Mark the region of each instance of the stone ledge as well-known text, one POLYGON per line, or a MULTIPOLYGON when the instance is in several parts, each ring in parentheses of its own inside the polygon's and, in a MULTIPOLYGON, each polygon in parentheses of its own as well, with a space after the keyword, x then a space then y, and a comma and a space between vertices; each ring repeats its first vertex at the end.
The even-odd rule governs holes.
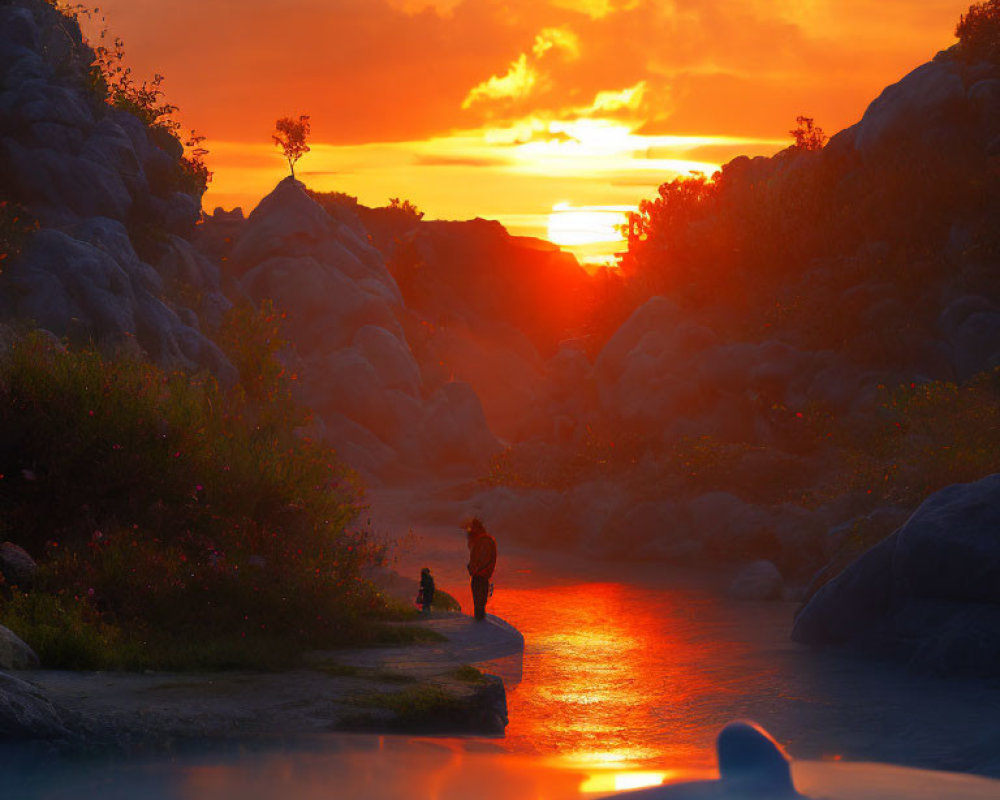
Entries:
MULTIPOLYGON (((285 739, 338 730, 454 734, 502 735, 508 718, 503 680, 462 666, 524 651, 522 635, 497 617, 480 624, 458 614, 441 614, 416 623, 448 636, 448 642, 397 647, 318 652, 310 654, 304 668, 279 673, 237 672, 201 673, 88 673, 32 669, 17 673, 16 686, 27 686, 37 702, 43 703, 64 726, 45 725, 27 732, 20 720, 17 737, 58 741, 71 747, 90 746, 153 750, 192 740, 248 740, 285 739)), ((17 698, 9 697, 8 684, 0 680, 0 712, 17 698)), ((0 731, 12 728, 0 713, 0 731)))

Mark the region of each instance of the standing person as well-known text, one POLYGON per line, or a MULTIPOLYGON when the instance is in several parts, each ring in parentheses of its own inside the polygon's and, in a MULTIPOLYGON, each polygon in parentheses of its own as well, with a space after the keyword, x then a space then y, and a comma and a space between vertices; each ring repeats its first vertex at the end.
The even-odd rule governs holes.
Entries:
POLYGON ((481 520, 473 517, 464 526, 467 533, 470 556, 468 571, 471 577, 471 589, 474 606, 474 620, 481 621, 485 619, 485 609, 489 593, 490 580, 495 568, 497 553, 496 543, 493 537, 488 534, 481 520))
POLYGON ((429 567, 424 567, 421 572, 420 583, 420 588, 418 596, 418 601, 424 614, 429 614, 433 603, 435 592, 435 583, 429 567))

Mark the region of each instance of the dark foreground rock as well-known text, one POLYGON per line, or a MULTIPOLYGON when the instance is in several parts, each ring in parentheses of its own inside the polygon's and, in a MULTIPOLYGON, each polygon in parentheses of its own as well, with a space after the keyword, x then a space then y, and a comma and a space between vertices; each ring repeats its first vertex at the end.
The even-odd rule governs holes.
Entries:
POLYGON ((903 526, 863 555, 815 594, 797 617, 791 638, 809 645, 841 645, 875 655, 906 661, 915 667, 939 674, 1000 675, 1000 473, 974 483, 952 485, 930 496, 903 526))
POLYGON ((37 564, 27 551, 12 542, 6 541, 0 544, 0 572, 6 584, 20 587, 26 589, 31 587, 37 570, 37 564))
POLYGON ((32 739, 57 740, 69 741, 75 738, 67 724, 68 715, 51 701, 41 690, 29 683, 9 674, 0 673, 0 741, 20 741, 32 739))
POLYGON ((0 320, 36 325, 76 344, 97 344, 108 353, 141 351, 163 366, 210 370, 226 384, 236 380, 235 369, 210 337, 230 303, 222 293, 218 268, 194 250, 188 240, 199 218, 202 187, 186 172, 182 145, 166 128, 147 125, 131 112, 110 106, 93 87, 92 70, 96 54, 85 44, 76 19, 45 0, 11 0, 0 5, 0 196, 25 220, 39 225, 0 273, 0 320))
POLYGON ((30 669, 37 668, 39 664, 38 656, 28 645, 9 629, 0 624, 0 669, 30 669))

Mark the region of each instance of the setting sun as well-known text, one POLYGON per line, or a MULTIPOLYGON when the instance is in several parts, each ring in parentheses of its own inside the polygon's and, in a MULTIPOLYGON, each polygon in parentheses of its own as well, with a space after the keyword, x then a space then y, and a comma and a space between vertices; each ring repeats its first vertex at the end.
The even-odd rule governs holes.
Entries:
POLYGON ((580 791, 585 794, 594 794, 626 791, 662 785, 669 773, 663 772, 609 772, 591 775, 581 784, 580 791))
POLYGON ((627 224, 627 212, 634 211, 634 207, 624 206, 590 206, 574 207, 567 203, 558 203, 553 208, 548 221, 548 239, 555 244, 562 246, 584 245, 602 243, 624 243, 624 238, 621 232, 621 226, 627 224))

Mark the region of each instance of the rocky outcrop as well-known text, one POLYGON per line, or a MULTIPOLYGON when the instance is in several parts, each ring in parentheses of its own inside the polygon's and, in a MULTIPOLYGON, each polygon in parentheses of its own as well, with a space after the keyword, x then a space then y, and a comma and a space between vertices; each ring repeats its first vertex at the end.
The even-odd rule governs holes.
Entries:
POLYGON ((502 736, 508 723, 506 693, 503 681, 495 676, 484 674, 472 681, 459 680, 453 677, 435 679, 431 682, 390 694, 360 695, 356 699, 359 710, 344 716, 335 726, 336 730, 355 732, 386 732, 431 735, 473 735, 502 736))
POLYGON ((41 690, 25 681, 6 673, 0 672, 0 741, 21 741, 33 739, 52 740, 65 740, 73 737, 66 724, 64 711, 58 708, 41 690))
POLYGON ((824 521, 837 516, 837 510, 826 507, 808 510, 790 503, 772 507, 753 504, 725 492, 710 492, 691 497, 636 500, 628 486, 611 480, 585 482, 565 490, 498 487, 482 491, 469 501, 468 511, 489 520, 490 530, 505 540, 536 547, 576 548, 597 560, 649 560, 688 564, 706 563, 731 565, 763 559, 774 563, 789 580, 801 586, 823 563, 822 547, 826 529, 824 521))
POLYGON ((400 320, 404 308, 398 286, 379 253, 367 242, 367 232, 352 211, 340 209, 332 216, 308 196, 302 184, 288 177, 252 212, 234 242, 228 268, 252 301, 274 300, 286 315, 286 331, 295 349, 286 355, 299 377, 301 400, 316 412, 322 435, 356 468, 374 479, 406 468, 482 472, 500 445, 486 423, 478 396, 463 382, 449 380, 434 390, 428 390, 400 320))
POLYGON ((497 221, 478 220, 415 222, 387 244, 382 244, 406 305, 405 323, 426 382, 432 386, 452 378, 470 384, 481 400, 490 428, 509 441, 547 434, 550 423, 544 404, 545 360, 554 354, 570 331, 581 329, 596 284, 572 255, 543 240, 510 235, 497 221))
POLYGON ((919 668, 943 674, 968 673, 997 676, 1000 658, 1000 475, 993 475, 975 483, 950 486, 930 496, 904 525, 863 555, 834 579, 821 588, 799 613, 791 636, 803 644, 845 646, 873 654, 903 660, 919 668))
POLYGON ((0 669, 12 669, 16 670, 33 669, 39 667, 39 660, 37 654, 22 640, 12 631, 0 625, 0 669))
POLYGON ((7 586, 17 586, 23 589, 31 588, 37 569, 37 564, 26 550, 12 542, 7 541, 0 544, 0 572, 7 586))
POLYGON ((185 186, 181 144, 166 130, 148 127, 134 115, 106 104, 94 91, 88 74, 95 55, 83 42, 77 22, 43 0, 17 0, 0 6, 0 200, 19 204, 41 227, 27 239, 21 254, 6 264, 0 280, 0 320, 25 320, 81 343, 94 342, 110 350, 139 347, 162 365, 209 369, 225 381, 235 378, 233 368, 202 327, 217 326, 228 302, 221 293, 217 269, 186 241, 200 215, 199 196, 185 186))
POLYGON ((781 599, 783 594, 783 581, 780 572, 772 562, 765 560, 758 560, 741 569, 734 578, 727 590, 728 597, 740 600, 774 600, 781 599))
POLYGON ((311 652, 305 656, 302 668, 283 672, 215 672, 179 675, 172 673, 92 673, 44 669, 25 674, 33 683, 0 673, 0 738, 45 739, 104 749, 171 749, 182 743, 211 741, 272 742, 342 730, 403 731, 428 734, 502 735, 508 719, 504 681, 467 665, 510 657, 519 663, 525 645, 521 633, 489 614, 485 623, 476 623, 466 615, 436 612, 419 623, 447 637, 433 644, 311 652))
POLYGON ((465 327, 477 333, 492 330, 516 331, 546 358, 554 352, 569 330, 577 329, 584 321, 593 283, 573 255, 537 238, 511 236, 499 222, 477 219, 466 221, 435 221, 422 223, 400 241, 391 255, 408 306, 434 325, 465 327))

